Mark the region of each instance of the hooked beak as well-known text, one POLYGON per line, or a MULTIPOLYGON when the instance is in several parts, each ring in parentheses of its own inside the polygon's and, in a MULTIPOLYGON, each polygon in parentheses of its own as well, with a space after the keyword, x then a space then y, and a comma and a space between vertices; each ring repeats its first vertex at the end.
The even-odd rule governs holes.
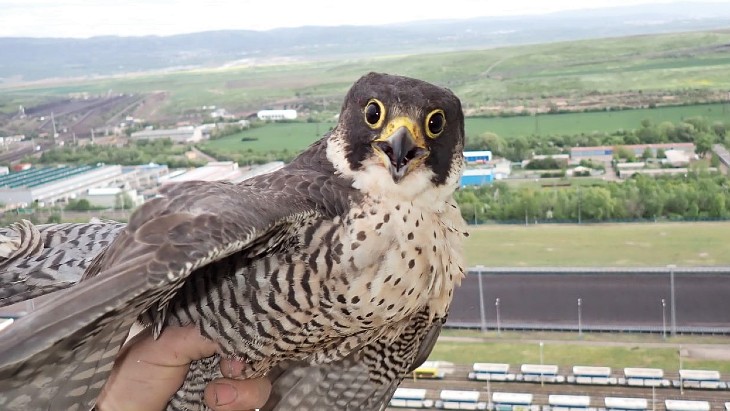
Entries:
POLYGON ((373 146, 380 153, 384 163, 389 169, 394 182, 397 183, 412 169, 430 153, 424 143, 422 138, 418 138, 415 132, 415 126, 409 119, 401 117, 393 120, 384 130, 383 134, 372 142, 373 146))

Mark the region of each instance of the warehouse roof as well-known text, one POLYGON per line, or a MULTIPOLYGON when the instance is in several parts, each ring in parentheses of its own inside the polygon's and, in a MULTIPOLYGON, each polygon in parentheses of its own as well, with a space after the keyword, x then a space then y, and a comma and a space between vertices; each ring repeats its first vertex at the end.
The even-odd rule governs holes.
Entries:
POLYGON ((87 166, 72 167, 66 166, 34 168, 1 176, 0 177, 0 188, 19 188, 23 187, 28 188, 37 187, 49 183, 67 178, 90 171, 101 166, 94 166, 87 166))

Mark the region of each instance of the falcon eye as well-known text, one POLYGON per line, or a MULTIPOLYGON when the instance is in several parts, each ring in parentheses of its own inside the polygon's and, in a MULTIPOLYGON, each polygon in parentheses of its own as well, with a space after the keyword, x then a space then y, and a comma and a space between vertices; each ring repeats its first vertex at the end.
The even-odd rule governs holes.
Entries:
POLYGON ((427 116, 426 121, 426 125, 427 135, 431 138, 436 138, 442 133, 444 129, 446 124, 445 115, 442 109, 438 109, 433 111, 427 116))
POLYGON ((375 99, 371 99, 366 106, 364 111, 365 119, 367 123, 370 127, 374 129, 379 127, 382 123, 385 116, 385 110, 383 104, 379 100, 375 99))

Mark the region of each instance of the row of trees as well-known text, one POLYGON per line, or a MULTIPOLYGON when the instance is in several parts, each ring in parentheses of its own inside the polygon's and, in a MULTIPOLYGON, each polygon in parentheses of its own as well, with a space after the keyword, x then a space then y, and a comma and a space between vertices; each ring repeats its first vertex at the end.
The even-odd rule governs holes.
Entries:
POLYGON ((517 187, 498 182, 493 185, 464 189, 457 192, 457 200, 461 206, 462 214, 468 222, 481 223, 492 221, 505 222, 526 222, 545 221, 568 222, 655 219, 703 219, 730 218, 730 179, 724 175, 692 172, 686 176, 657 178, 638 175, 624 182, 608 182, 596 186, 546 188, 525 186, 517 187))
POLYGON ((613 146, 678 142, 691 142, 696 145, 698 154, 702 156, 711 150, 712 145, 716 143, 730 145, 729 125, 723 122, 711 122, 702 117, 693 117, 676 124, 667 121, 655 125, 649 118, 642 121, 639 128, 632 130, 620 130, 610 133, 582 133, 578 135, 524 136, 506 139, 490 132, 477 136, 467 136, 466 150, 490 150, 497 156, 505 157, 513 161, 518 161, 529 159, 532 154, 553 154, 568 153, 571 147, 582 146, 613 146))
POLYGON ((63 147, 44 151, 39 160, 33 159, 28 161, 46 164, 94 164, 99 163, 129 165, 135 165, 152 163, 165 164, 172 168, 198 166, 203 165, 203 162, 186 158, 184 153, 192 148, 185 146, 175 145, 168 139, 160 139, 156 140, 139 140, 123 147, 94 145, 88 145, 80 147, 63 147))

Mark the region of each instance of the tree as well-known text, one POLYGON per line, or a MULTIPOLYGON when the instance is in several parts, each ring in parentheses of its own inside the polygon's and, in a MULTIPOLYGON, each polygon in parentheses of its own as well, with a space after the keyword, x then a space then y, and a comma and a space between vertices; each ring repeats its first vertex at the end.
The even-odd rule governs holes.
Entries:
POLYGON ((490 150, 495 154, 502 155, 505 151, 507 147, 507 142, 495 133, 486 132, 478 136, 471 136, 467 138, 465 149, 477 151, 480 150, 490 150))
POLYGON ((648 147, 646 147, 643 152, 642 155, 642 159, 646 161, 654 157, 653 151, 648 147))
POLYGON ((707 153, 711 151, 714 141, 713 137, 708 133, 704 132, 696 135, 694 141, 695 146, 696 148, 696 152, 700 157, 704 158, 707 153))
POLYGON ((87 211, 92 209, 92 207, 90 203, 87 199, 81 199, 77 200, 70 200, 68 204, 65 208, 67 209, 65 210, 78 211, 87 211))
POLYGON ((722 140, 726 137, 727 133, 727 129, 725 124, 722 122, 717 122, 713 123, 712 129, 713 133, 717 136, 718 140, 722 140))
POLYGON ((582 219, 587 220, 603 220, 611 218, 614 205, 614 201, 609 190, 602 187, 589 187, 581 192, 581 207, 582 219))

